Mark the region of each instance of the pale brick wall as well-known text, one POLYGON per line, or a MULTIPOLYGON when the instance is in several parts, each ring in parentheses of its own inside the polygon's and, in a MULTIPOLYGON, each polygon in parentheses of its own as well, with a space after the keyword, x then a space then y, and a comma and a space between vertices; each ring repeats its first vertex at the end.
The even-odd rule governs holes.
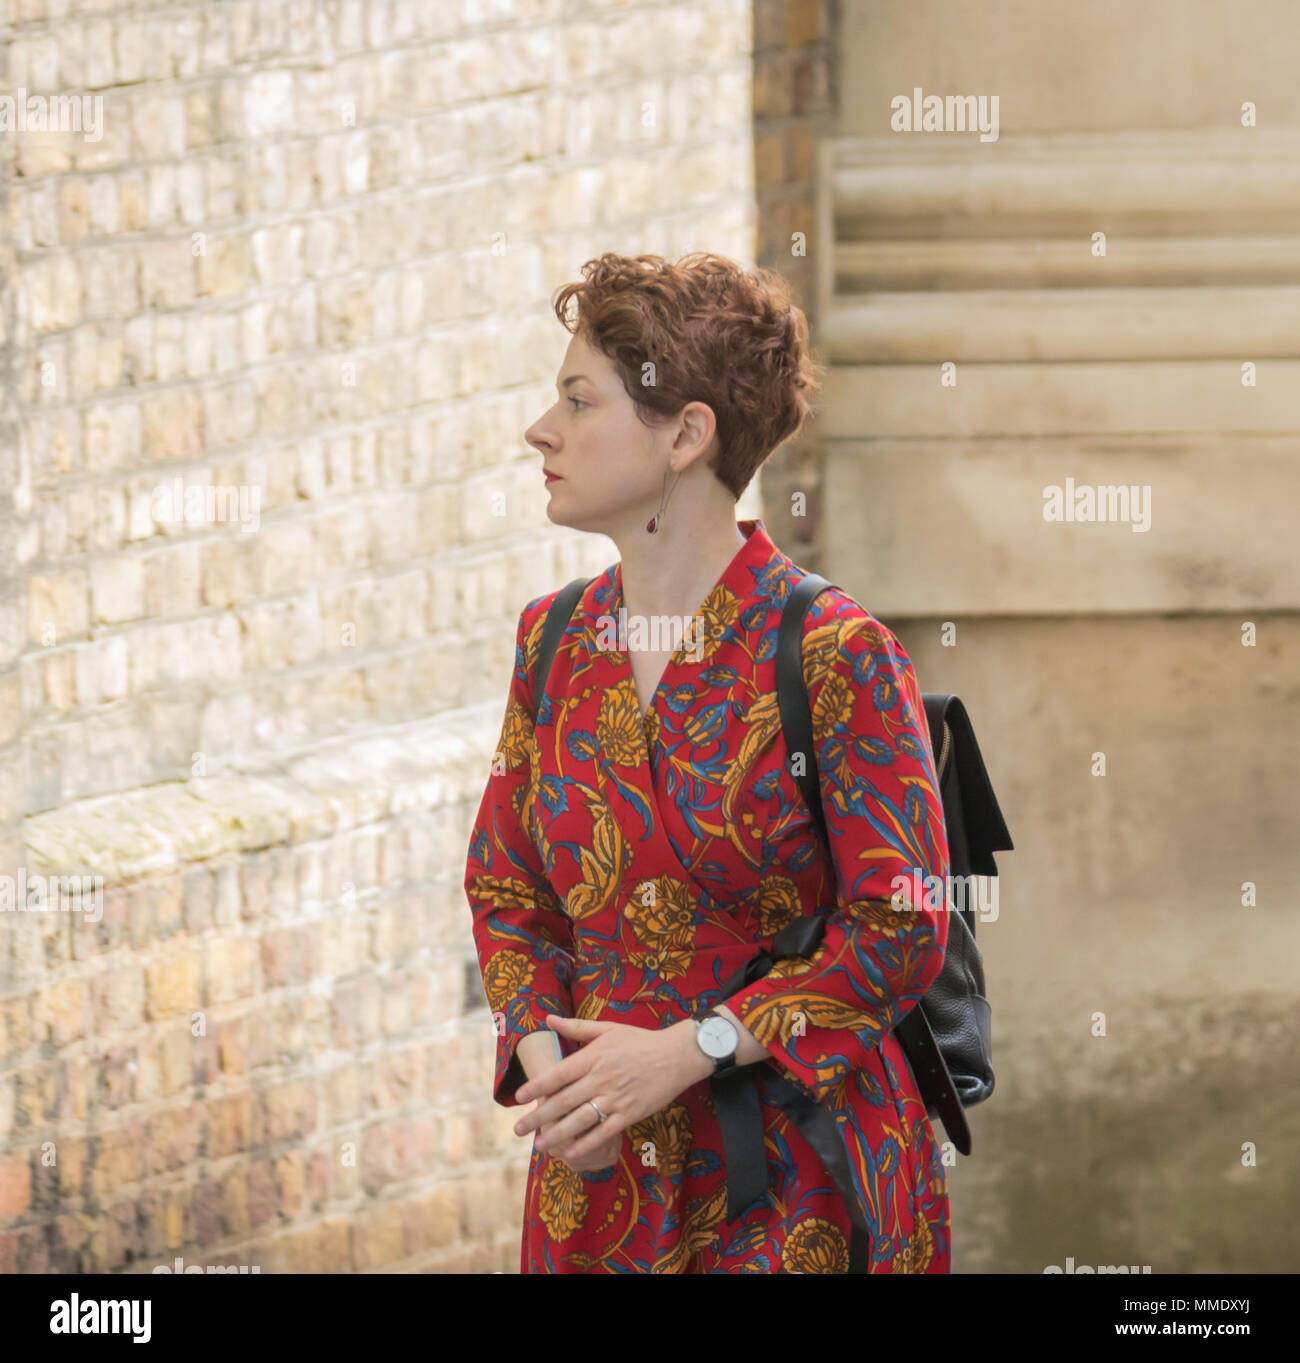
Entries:
MULTIPOLYGON (((808 205, 806 122, 824 87, 828 29, 819 4, 700 0, 677 4, 518 0, 471 6, 411 0, 283 0, 138 6, 104 0, 0 0, 3 90, 102 94, 103 138, 22 132, 0 142, 0 811, 5 870, 104 876, 103 921, 67 914, 0 914, 0 1271, 147 1270, 164 1261, 259 1264, 263 1270, 516 1270, 526 1148, 490 1097, 492 1031, 475 965, 461 884, 468 836, 504 705, 517 611, 531 596, 611 561, 612 546, 550 528, 526 426, 544 407, 567 339, 550 310, 550 293, 599 251, 715 249, 743 260, 756 248, 756 199, 808 205), (173 481, 257 494, 257 530, 223 519, 164 525, 152 515, 154 490, 173 481), (755 157, 755 126, 770 115, 771 139, 755 157)), ((789 269, 788 220, 759 254, 789 269)))
MULTIPOLYGON (((13 233, 11 227, 14 199, 11 189, 15 139, 0 135, 0 870, 15 867, 21 858, 22 820, 26 804, 18 662, 24 646, 27 595, 17 561, 16 541, 19 530, 17 412, 17 376, 14 349, 15 309, 13 233)), ((8 49, 0 41, 0 89, 8 88, 8 49)), ((0 1080, 0 1141, 5 1129, 5 1085, 0 1080)))

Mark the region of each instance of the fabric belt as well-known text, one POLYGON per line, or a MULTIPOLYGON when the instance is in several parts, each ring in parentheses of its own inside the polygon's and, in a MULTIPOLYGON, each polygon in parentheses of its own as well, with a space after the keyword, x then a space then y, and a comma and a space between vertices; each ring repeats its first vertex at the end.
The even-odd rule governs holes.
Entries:
MULTIPOLYGON (((817 1155, 836 1186, 851 1219, 848 1273, 859 1274, 868 1272, 872 1235, 849 1166, 846 1149, 831 1109, 813 1100, 765 1059, 709 1078, 723 1144, 728 1193, 726 1221, 730 1223, 768 1191, 768 1176, 759 1084, 793 1123, 817 1155)), ((824 933, 825 919, 810 915, 794 921, 776 935, 771 952, 764 950, 745 964, 724 985, 719 1003, 767 974, 777 960, 790 956, 812 956, 824 933)))

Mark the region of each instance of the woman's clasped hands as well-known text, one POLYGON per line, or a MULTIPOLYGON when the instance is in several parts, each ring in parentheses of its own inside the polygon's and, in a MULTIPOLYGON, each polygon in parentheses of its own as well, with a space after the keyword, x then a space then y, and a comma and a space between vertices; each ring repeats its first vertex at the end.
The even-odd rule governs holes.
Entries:
POLYGON ((576 1171, 589 1172, 607 1168, 616 1161, 624 1130, 670 1104, 698 1075, 691 1068, 701 1057, 692 1037, 680 1031, 681 1023, 659 1031, 603 1020, 571 1019, 548 1014, 545 1026, 583 1045, 581 1049, 518 1088, 515 1096, 522 1104, 539 1098, 537 1106, 514 1126, 519 1136, 536 1130, 535 1148, 560 1158, 576 1171), (607 1117, 601 1123, 591 1099, 607 1117))

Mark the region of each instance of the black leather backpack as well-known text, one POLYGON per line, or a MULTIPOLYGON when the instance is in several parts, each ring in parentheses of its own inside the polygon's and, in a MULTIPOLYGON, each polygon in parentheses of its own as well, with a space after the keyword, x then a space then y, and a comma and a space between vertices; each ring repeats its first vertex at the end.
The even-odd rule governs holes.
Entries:
MULTIPOLYGON (((982 958, 975 941, 975 909, 963 895, 964 904, 952 904, 947 945, 941 971, 919 1003, 894 1027, 930 1116, 938 1116, 957 1151, 969 1156, 972 1144, 963 1109, 986 1099, 993 1092, 990 1009, 984 993, 982 958)), ((871 1239, 833 1114, 762 1060, 709 1079, 724 1145, 728 1184, 728 1222, 768 1191, 765 1146, 757 1084, 761 1084, 819 1155, 852 1216, 849 1273, 867 1272, 871 1239)), ((997 874, 992 852, 1013 849, 964 706, 957 696, 927 693, 922 697, 945 817, 951 877, 997 874)), ((783 608, 776 653, 778 705, 789 754, 804 752, 811 758, 796 778, 825 845, 826 830, 815 760, 811 715, 802 667, 803 620, 814 599, 833 584, 817 574, 806 574, 794 587, 783 608)), ((771 951, 761 951, 725 983, 718 1003, 765 975, 779 958, 812 955, 824 934, 824 919, 814 915, 796 919, 775 935, 771 951)), ((554 654, 580 596, 592 578, 574 580, 558 593, 543 625, 534 691, 535 703, 545 685, 554 654)))

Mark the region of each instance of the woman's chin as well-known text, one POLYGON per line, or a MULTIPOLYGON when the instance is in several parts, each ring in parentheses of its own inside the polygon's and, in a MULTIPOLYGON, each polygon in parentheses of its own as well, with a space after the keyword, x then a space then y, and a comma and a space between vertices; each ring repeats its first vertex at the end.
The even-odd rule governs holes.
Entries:
POLYGON ((590 508, 584 509, 573 506, 565 493, 555 491, 563 486, 558 482, 552 489, 546 505, 546 515, 551 524, 580 532, 602 534, 607 533, 605 527, 607 523, 601 511, 590 508))
POLYGON ((557 482, 550 490, 551 495, 547 499, 546 514, 552 524, 572 529, 583 530, 588 528, 584 523, 584 517, 567 504, 569 499, 561 492, 557 494, 556 490, 563 485, 557 482))

